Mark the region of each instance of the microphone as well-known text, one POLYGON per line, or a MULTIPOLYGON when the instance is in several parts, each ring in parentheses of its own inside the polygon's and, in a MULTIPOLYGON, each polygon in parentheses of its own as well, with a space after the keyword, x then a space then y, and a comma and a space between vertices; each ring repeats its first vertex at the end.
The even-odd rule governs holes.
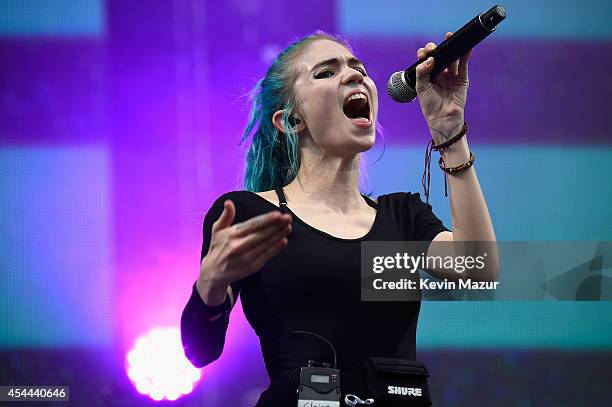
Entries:
POLYGON ((431 56, 434 58, 434 67, 430 74, 430 80, 433 80, 435 76, 441 72, 453 62, 461 57, 495 30, 496 25, 506 18, 506 12, 502 6, 496 5, 486 12, 479 14, 438 46, 430 53, 404 71, 399 71, 392 74, 387 85, 387 91, 393 100, 400 103, 412 102, 417 97, 416 86, 416 66, 431 56))

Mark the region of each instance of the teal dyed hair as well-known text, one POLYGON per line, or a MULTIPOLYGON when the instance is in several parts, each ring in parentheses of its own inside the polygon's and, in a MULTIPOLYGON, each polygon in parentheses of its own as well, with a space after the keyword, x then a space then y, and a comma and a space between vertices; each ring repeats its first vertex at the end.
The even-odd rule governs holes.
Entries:
POLYGON ((292 43, 279 54, 269 68, 265 76, 256 85, 251 94, 252 105, 247 124, 240 143, 242 146, 250 136, 252 141, 247 153, 244 180, 244 189, 253 192, 259 192, 273 189, 287 185, 297 176, 300 166, 300 156, 298 134, 295 129, 292 116, 297 108, 297 102, 293 90, 293 86, 297 73, 294 66, 295 61, 309 44, 317 40, 330 40, 338 43, 351 50, 347 42, 341 38, 319 31, 292 43), (275 111, 284 110, 282 118, 283 125, 286 130, 286 134, 282 134, 271 122, 275 111))

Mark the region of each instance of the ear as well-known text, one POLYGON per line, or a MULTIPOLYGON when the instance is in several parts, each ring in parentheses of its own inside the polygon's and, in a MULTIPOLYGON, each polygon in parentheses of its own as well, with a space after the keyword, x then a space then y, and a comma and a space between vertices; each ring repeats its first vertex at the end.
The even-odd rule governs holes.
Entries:
MULTIPOLYGON (((281 133, 286 134, 286 130, 284 126, 283 119, 284 110, 279 110, 274 113, 272 120, 273 124, 281 133)), ((298 115, 294 114, 294 118, 297 119, 294 128, 298 133, 305 129, 305 123, 298 115)))

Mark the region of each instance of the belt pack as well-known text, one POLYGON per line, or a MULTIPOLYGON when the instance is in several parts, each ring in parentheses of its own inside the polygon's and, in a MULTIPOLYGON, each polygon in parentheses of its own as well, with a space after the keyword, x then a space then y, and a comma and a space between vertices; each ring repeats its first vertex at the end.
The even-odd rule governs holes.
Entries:
POLYGON ((429 375, 427 369, 422 362, 393 358, 370 357, 365 360, 365 370, 366 382, 377 407, 394 407, 431 406, 431 399, 427 380, 429 375))

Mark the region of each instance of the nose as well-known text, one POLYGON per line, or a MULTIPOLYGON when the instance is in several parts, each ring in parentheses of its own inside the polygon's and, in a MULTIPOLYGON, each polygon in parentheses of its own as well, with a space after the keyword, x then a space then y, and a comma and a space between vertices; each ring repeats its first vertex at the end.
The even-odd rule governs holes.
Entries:
POLYGON ((349 84, 355 82, 361 84, 364 82, 364 75, 356 69, 351 67, 346 67, 346 72, 343 79, 343 84, 349 84))

